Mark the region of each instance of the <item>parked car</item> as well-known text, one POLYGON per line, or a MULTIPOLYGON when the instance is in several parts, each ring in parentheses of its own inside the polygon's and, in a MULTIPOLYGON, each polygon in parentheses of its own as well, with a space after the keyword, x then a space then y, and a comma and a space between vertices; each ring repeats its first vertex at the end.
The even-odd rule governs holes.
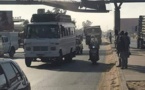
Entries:
POLYGON ((16 62, 15 62, 10 59, 0 59, 0 90, 31 90, 30 83, 27 78, 23 71, 21 69, 16 62))

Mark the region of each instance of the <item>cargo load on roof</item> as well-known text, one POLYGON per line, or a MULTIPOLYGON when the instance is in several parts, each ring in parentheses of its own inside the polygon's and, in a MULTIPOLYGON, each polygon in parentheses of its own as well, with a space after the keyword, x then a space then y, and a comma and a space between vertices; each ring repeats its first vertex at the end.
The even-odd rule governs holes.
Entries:
POLYGON ((86 37, 86 44, 89 45, 90 41, 90 37, 93 36, 97 37, 97 38, 99 42, 100 45, 102 42, 101 38, 102 36, 102 31, 100 26, 99 25, 97 26, 89 26, 84 28, 84 33, 86 37))
POLYGON ((71 22, 71 17, 69 15, 55 14, 33 14, 31 20, 31 22, 54 22, 52 21, 57 22, 55 21, 60 22, 71 22))

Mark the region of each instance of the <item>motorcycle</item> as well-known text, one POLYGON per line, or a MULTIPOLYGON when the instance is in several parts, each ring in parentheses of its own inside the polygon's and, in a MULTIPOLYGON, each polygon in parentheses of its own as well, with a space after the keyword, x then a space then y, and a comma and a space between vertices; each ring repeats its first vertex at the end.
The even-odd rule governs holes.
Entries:
POLYGON ((90 50, 90 59, 92 63, 93 64, 97 64, 97 62, 99 59, 99 48, 94 46, 92 46, 92 48, 90 50))

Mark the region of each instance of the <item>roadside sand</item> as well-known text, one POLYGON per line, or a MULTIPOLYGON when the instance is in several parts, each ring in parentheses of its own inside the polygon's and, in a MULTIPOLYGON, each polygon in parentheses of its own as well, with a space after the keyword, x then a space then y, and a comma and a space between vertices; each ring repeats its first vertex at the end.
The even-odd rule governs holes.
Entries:
POLYGON ((129 81, 128 83, 127 81, 127 85, 129 89, 130 90, 145 90, 145 81, 129 81))
MULTIPOLYGON (((120 82, 120 78, 118 69, 115 64, 116 63, 114 53, 113 55, 113 51, 112 50, 112 54, 107 55, 106 58, 106 64, 108 64, 108 70, 102 74, 102 78, 99 85, 97 90, 121 90, 120 82)), ((111 50, 111 46, 108 45, 108 46, 107 50, 111 50)))

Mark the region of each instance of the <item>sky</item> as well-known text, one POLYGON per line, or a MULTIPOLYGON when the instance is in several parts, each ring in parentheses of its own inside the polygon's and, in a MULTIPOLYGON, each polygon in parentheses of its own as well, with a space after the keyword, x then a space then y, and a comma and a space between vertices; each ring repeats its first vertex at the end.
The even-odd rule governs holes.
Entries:
MULTIPOLYGON (((111 10, 109 13, 83 13, 68 11, 67 12, 68 15, 71 15, 72 19, 75 19, 77 28, 81 28, 82 26, 82 22, 88 20, 89 20, 94 23, 91 25, 100 25, 103 31, 108 31, 106 30, 112 29, 113 31, 114 25, 114 4, 110 4, 111 10)), ((11 10, 13 11, 13 15, 14 17, 18 17, 21 16, 22 18, 30 20, 30 19, 32 15, 32 14, 37 13, 37 9, 42 8, 46 9, 45 10, 45 11, 54 9, 52 8, 54 7, 51 7, 43 5, 0 5, 0 10, 11 10)), ((141 15, 145 15, 145 3, 123 3, 121 7, 121 18, 138 18, 140 14, 141 15)))

